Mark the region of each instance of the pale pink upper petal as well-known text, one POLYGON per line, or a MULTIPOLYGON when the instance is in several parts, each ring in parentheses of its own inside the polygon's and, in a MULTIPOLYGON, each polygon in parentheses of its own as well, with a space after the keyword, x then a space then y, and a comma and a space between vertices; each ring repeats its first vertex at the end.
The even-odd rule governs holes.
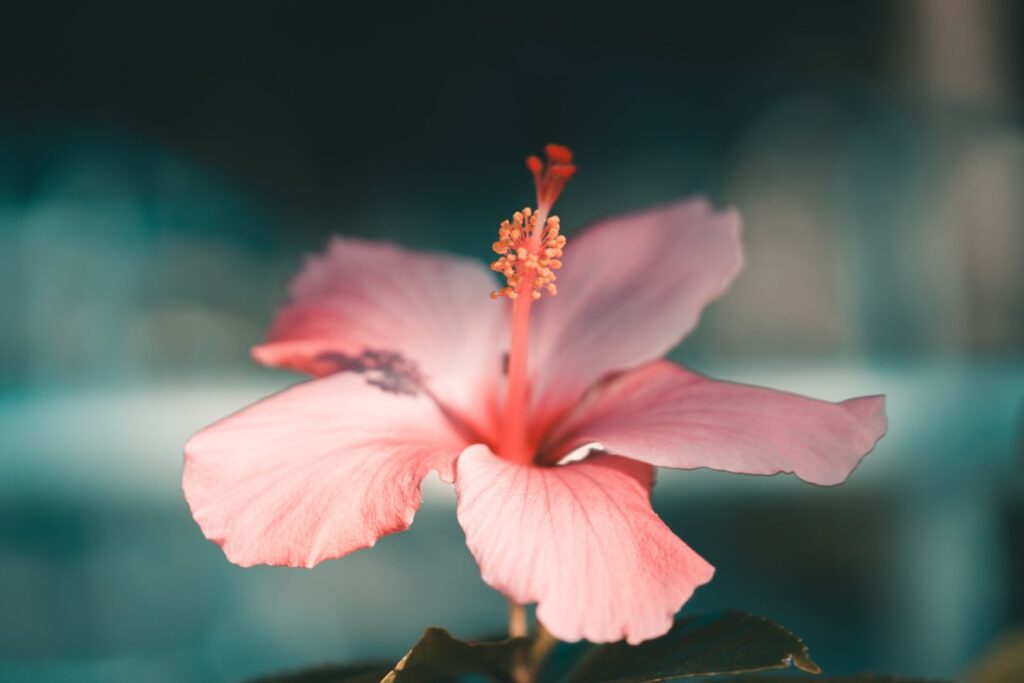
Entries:
POLYGON ((739 238, 740 218, 734 210, 717 212, 701 198, 604 220, 576 236, 570 236, 558 277, 558 295, 536 302, 531 323, 530 359, 534 408, 546 414, 557 414, 573 403, 592 383, 608 373, 634 367, 663 356, 694 327, 705 304, 723 293, 742 267, 742 254, 739 238))
POLYGON ((264 344, 253 349, 254 358, 265 364, 295 369, 320 377, 359 362, 362 354, 398 354, 408 366, 411 362, 425 378, 426 385, 439 400, 483 432, 493 420, 494 386, 500 379, 507 309, 487 298, 495 279, 481 263, 449 255, 413 252, 390 244, 335 236, 325 254, 311 257, 291 285, 291 301, 281 309, 264 344))
POLYGON ((183 484, 187 502, 207 538, 221 545, 230 561, 245 566, 262 564, 309 566, 373 545, 379 537, 407 529, 421 501, 420 482, 433 469, 452 482, 454 460, 466 445, 427 395, 395 394, 368 383, 366 377, 346 373, 300 384, 261 401, 198 432, 186 444, 183 484))
POLYGON ((601 455, 560 467, 523 466, 499 458, 482 445, 474 445, 461 454, 457 467, 458 518, 466 534, 467 544, 479 564, 484 581, 521 604, 537 602, 537 618, 556 638, 566 641, 585 639, 595 642, 627 641, 634 644, 663 634, 670 629, 674 615, 698 587, 711 579, 714 569, 670 531, 651 508, 649 498, 653 468, 621 457, 601 455))
POLYGON ((833 403, 769 389, 717 381, 662 360, 612 379, 585 402, 560 429, 551 446, 556 455, 586 443, 599 442, 606 450, 659 466, 686 469, 702 467, 748 474, 794 473, 807 482, 822 485, 841 484, 886 431, 884 396, 869 396, 833 403))

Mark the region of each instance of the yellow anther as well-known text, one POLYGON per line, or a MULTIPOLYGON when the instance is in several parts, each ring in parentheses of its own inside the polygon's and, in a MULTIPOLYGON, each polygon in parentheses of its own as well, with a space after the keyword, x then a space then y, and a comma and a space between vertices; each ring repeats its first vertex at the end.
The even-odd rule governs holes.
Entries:
POLYGON ((567 238, 559 234, 560 222, 557 216, 548 217, 541 230, 537 230, 537 215, 530 207, 514 213, 511 221, 503 221, 499 227, 498 240, 492 244, 492 250, 500 257, 491 263, 491 269, 504 275, 507 280, 506 287, 491 293, 492 300, 503 296, 515 300, 524 281, 528 279, 531 298, 535 300, 541 297, 543 291, 555 296, 557 289, 553 283, 556 277, 553 271, 561 267, 561 258, 567 238))

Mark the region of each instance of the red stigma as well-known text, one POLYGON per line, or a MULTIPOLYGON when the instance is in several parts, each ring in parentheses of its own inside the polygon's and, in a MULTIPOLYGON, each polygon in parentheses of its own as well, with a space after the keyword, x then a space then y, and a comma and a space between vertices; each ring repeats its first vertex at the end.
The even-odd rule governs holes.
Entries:
POLYGON ((576 166, 572 163, 573 159, 572 151, 566 146, 555 144, 547 144, 544 150, 547 161, 543 163, 538 156, 532 155, 527 158, 526 165, 533 175, 536 187, 538 210, 545 217, 558 197, 568 179, 572 177, 576 171, 576 166))
POLYGON ((545 154, 551 162, 561 163, 566 164, 571 163, 573 156, 571 150, 567 147, 556 144, 548 144, 545 148, 545 154))

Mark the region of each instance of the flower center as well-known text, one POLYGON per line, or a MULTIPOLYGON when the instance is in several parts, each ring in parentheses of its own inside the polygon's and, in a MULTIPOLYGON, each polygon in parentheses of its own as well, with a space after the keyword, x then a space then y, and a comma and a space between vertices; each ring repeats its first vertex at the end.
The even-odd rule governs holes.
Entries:
POLYGON ((536 156, 530 156, 526 163, 534 178, 537 195, 537 211, 527 208, 514 214, 511 221, 503 221, 499 229, 499 239, 491 247, 499 256, 490 267, 506 276, 506 287, 491 293, 491 298, 507 297, 513 302, 507 377, 508 381, 500 432, 499 455, 514 462, 529 463, 535 455, 528 431, 528 405, 529 391, 527 371, 530 307, 545 292, 552 296, 557 293, 554 271, 560 268, 566 238, 560 234, 560 222, 558 216, 549 216, 550 210, 568 180, 575 172, 571 152, 567 147, 551 144, 545 147, 546 164, 536 156))

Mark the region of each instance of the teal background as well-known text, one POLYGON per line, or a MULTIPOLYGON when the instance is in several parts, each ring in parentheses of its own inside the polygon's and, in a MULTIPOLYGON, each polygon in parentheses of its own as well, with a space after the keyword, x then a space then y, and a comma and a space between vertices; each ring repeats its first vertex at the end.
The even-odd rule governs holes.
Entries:
POLYGON ((504 628, 504 600, 482 583, 455 521, 451 491, 431 479, 413 530, 312 570, 234 567, 199 533, 180 494, 181 446, 193 430, 299 378, 252 366, 250 359, 304 254, 321 249, 331 233, 360 235, 487 259, 498 221, 533 198, 523 159, 551 140, 573 147, 580 167, 557 209, 570 233, 596 218, 696 193, 739 208, 745 220, 747 270, 672 357, 711 375, 833 398, 888 393, 891 432, 845 486, 820 490, 788 479, 665 471, 655 491, 655 508, 719 572, 685 610, 748 609, 778 620, 804 637, 828 674, 878 670, 946 677, 962 676, 997 638, 1024 623, 1024 485, 1021 477, 1024 382, 1024 128, 1021 117, 1021 6, 1007 0, 678 4, 671 12, 636 6, 539 8, 302 6, 8 7, 0 34, 0 681, 223 681, 319 662, 398 657, 428 624, 468 637, 504 628))

